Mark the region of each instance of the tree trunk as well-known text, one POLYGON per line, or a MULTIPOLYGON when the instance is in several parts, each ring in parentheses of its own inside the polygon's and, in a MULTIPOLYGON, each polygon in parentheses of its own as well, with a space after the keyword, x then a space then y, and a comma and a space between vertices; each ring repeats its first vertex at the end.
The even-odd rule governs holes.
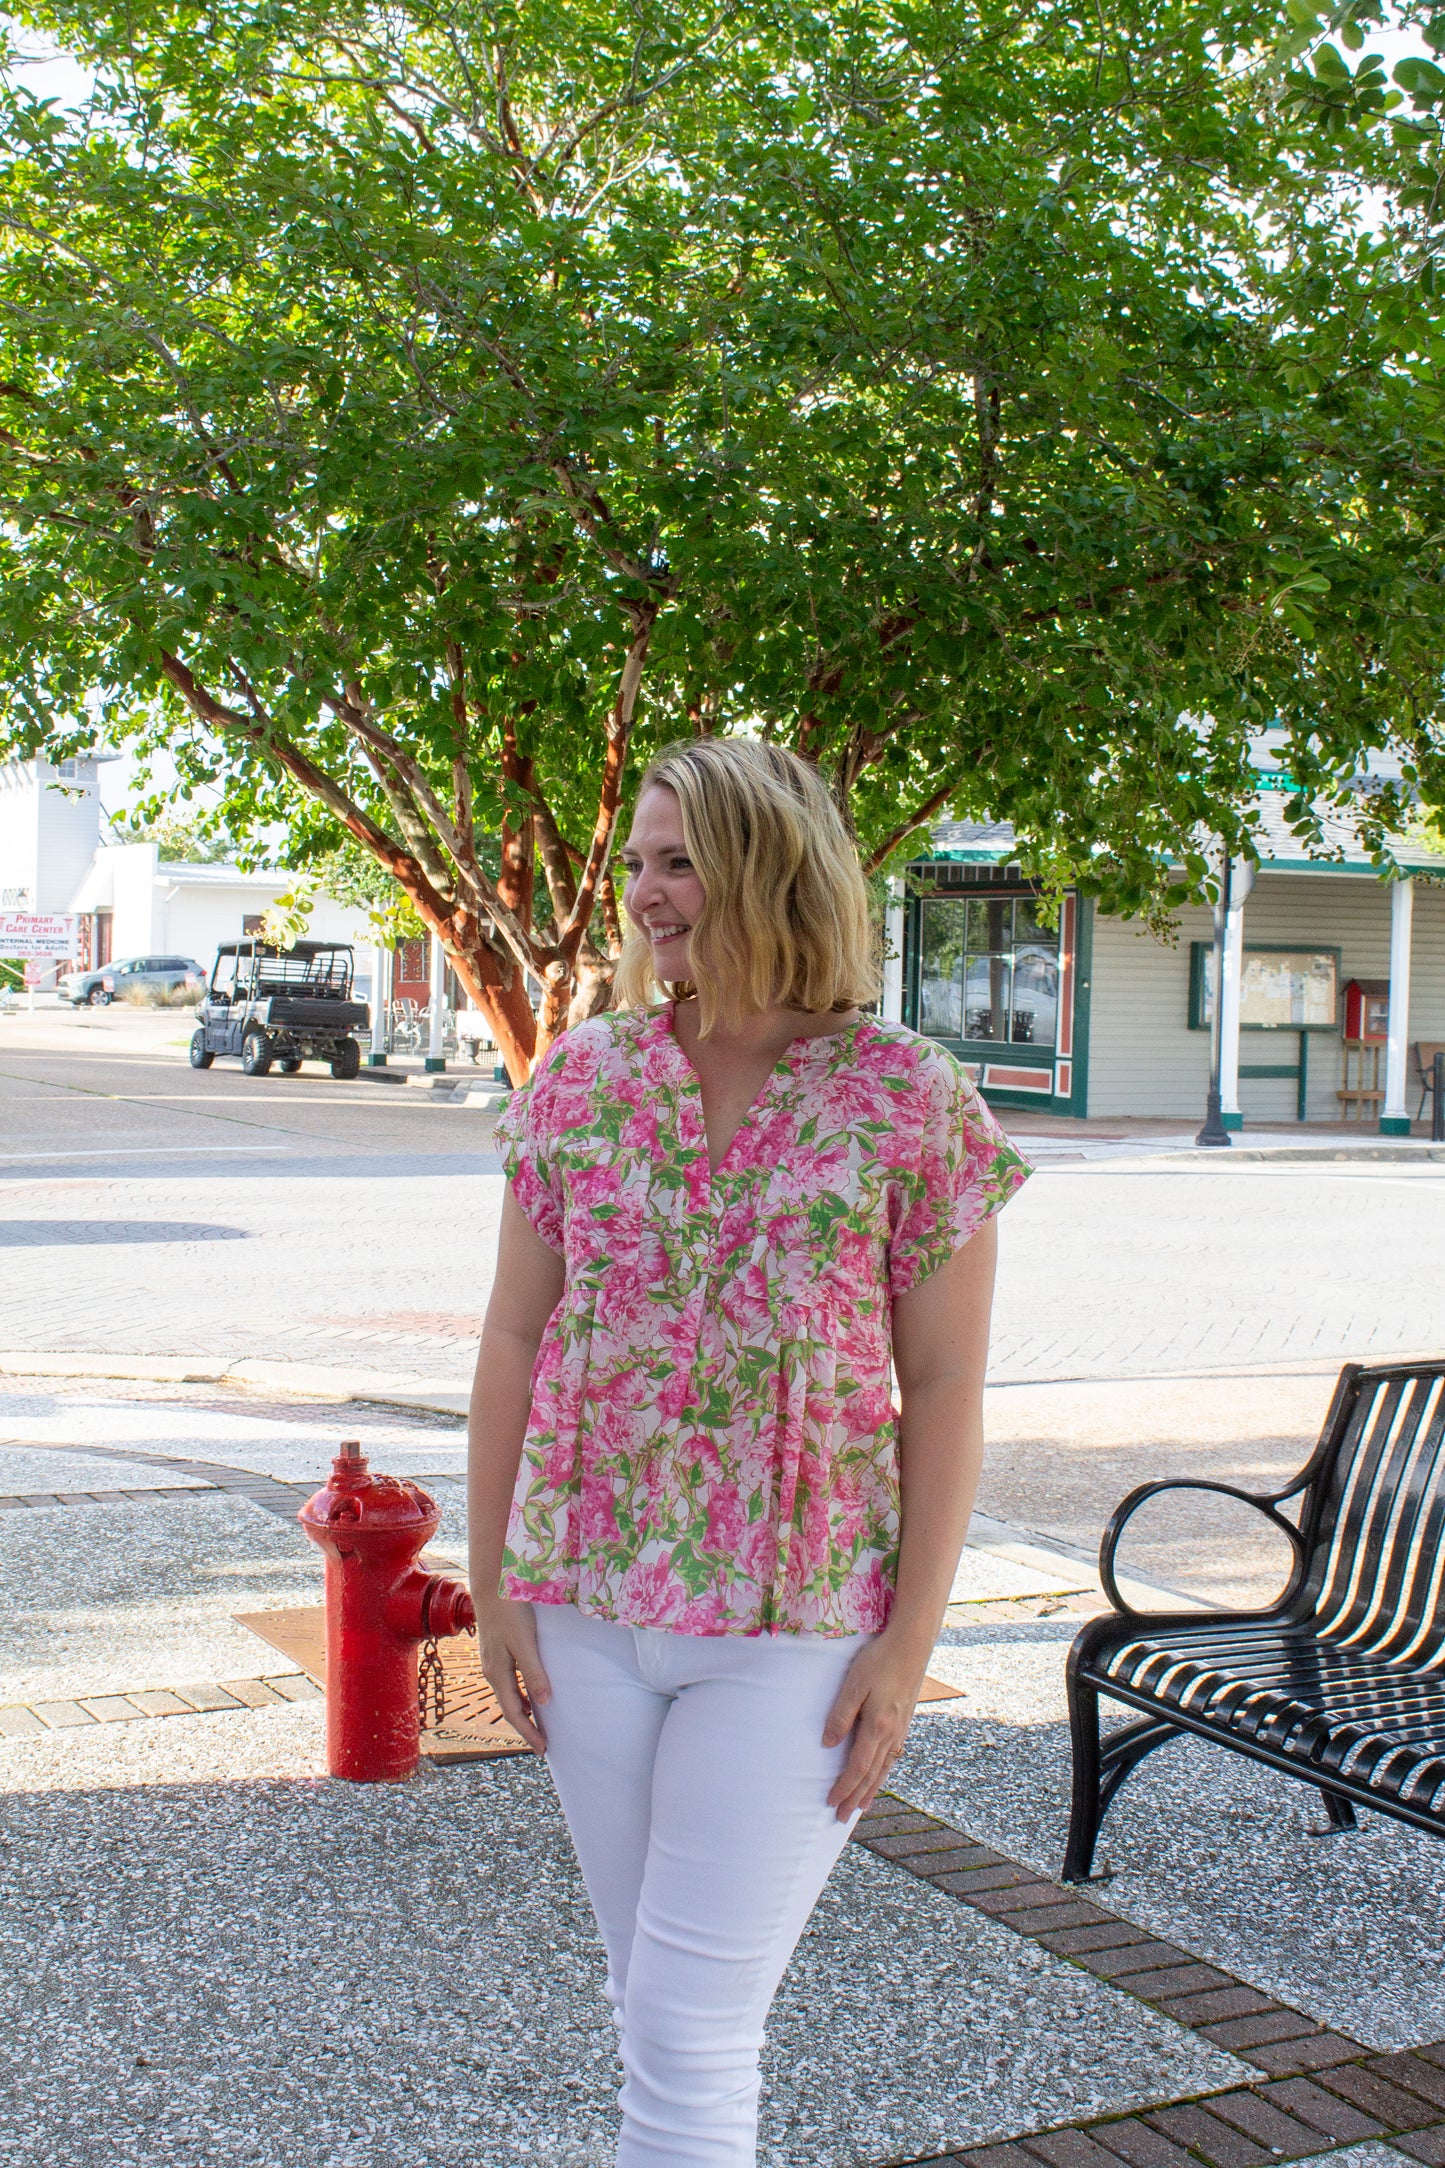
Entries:
POLYGON ((422 897, 411 898, 426 924, 440 937, 447 958, 463 986, 487 1018, 513 1086, 527 1082, 537 1048, 536 1022, 526 991, 526 975, 514 961, 500 957, 487 938, 476 915, 460 909, 447 916, 437 915, 422 897))
POLYGON ((615 960, 592 952, 584 952, 578 959, 574 972, 571 998, 567 1013, 565 1028, 570 1029, 607 1009, 610 1003, 616 966, 615 960))

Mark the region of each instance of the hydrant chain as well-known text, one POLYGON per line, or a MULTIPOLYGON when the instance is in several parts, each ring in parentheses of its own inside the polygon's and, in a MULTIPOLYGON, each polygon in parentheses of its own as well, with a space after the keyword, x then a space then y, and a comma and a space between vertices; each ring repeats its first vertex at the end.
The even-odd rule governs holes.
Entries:
POLYGON ((434 1635, 424 1642, 419 1662, 418 1681, 418 1716, 420 1730, 439 1729, 444 1721, 446 1705, 444 1669, 434 1635))

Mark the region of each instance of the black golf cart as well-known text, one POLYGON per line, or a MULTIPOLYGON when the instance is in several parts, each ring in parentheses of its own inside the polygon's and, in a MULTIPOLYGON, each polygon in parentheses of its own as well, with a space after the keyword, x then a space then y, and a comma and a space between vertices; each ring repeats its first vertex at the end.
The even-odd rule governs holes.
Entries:
POLYGON ((369 1006, 352 998, 353 950, 348 944, 303 940, 284 950, 253 936, 219 946, 190 1046, 191 1066, 208 1069, 217 1055, 238 1055, 246 1075, 265 1075, 274 1063, 284 1074, 298 1071, 304 1058, 327 1060, 334 1078, 356 1078, 361 1067, 361 1050, 355 1034, 370 1028, 369 1006))

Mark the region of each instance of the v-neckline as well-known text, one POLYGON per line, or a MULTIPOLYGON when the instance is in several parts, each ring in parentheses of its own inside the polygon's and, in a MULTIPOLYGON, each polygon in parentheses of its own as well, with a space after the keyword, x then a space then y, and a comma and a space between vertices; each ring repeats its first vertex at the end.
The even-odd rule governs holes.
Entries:
POLYGON ((752 1126, 757 1115, 769 1099, 780 1076, 791 1071, 794 1055, 800 1045, 835 1044, 856 1032, 864 1021, 861 1014, 836 1031, 824 1033, 797 1033, 789 1040, 746 1108, 725 1148, 713 1163, 700 1076, 676 1028, 678 1002, 674 998, 662 1012, 663 1026, 696 1096, 699 1125, 702 1131, 703 1155, 709 1182, 714 1181, 723 1170, 739 1141, 752 1126))

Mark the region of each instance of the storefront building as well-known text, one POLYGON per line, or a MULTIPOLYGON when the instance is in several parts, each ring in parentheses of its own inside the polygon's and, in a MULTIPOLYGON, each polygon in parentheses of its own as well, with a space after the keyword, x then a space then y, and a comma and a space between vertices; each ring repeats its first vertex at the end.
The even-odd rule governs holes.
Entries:
MULTIPOLYGON (((1077 1117, 1202 1118, 1209 1075, 1213 993, 1213 912, 1203 905, 1179 910, 1172 940, 1098 910, 1091 899, 1069 890, 1054 913, 1013 863, 1013 833, 1003 824, 952 822, 934 829, 932 849, 909 864, 895 887, 887 1010, 957 1053, 999 1106, 1077 1117)), ((1382 880, 1353 832, 1337 821, 1326 822, 1327 857, 1310 858, 1282 819, 1283 791, 1261 796, 1263 854, 1250 894, 1229 916, 1223 1008, 1225 1121, 1230 1128, 1348 1120, 1408 1135, 1434 1049, 1445 1046, 1445 859, 1399 842, 1400 880, 1382 880)))

